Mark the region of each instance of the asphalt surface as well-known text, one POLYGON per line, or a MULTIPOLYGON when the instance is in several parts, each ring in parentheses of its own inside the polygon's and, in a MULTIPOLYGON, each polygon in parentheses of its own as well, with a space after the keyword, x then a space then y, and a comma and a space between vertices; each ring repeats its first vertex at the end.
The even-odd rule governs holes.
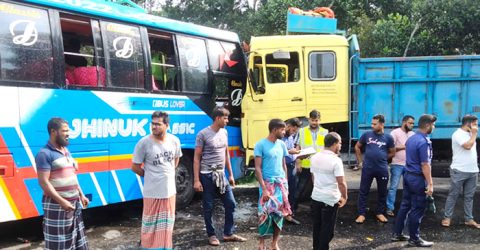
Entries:
MULTIPOLYGON (((235 215, 236 227, 236 233, 249 239, 246 243, 226 243, 221 240, 223 224, 223 208, 219 199, 217 203, 215 216, 218 235, 221 241, 221 247, 209 247, 203 222, 201 200, 199 194, 188 207, 177 211, 174 233, 174 239, 175 249, 258 249, 256 208, 258 196, 257 187, 245 185, 234 189, 234 193, 238 204, 235 215)), ((84 219, 86 226, 90 249, 138 249, 140 230, 142 204, 140 200, 132 202, 84 210, 84 219)), ((349 199, 346 206, 339 210, 334 239, 331 243, 331 249, 403 249, 407 244, 400 242, 390 242, 391 232, 394 218, 390 218, 389 222, 385 224, 376 221, 373 212, 368 212, 366 222, 362 225, 355 224, 357 198, 360 172, 353 172, 347 168, 346 172, 349 188, 349 199)), ((425 216, 421 226, 421 237, 435 242, 433 249, 480 249, 480 230, 467 227, 463 225, 463 201, 461 196, 458 200, 451 227, 445 229, 439 224, 442 218, 444 204, 448 190, 448 178, 434 178, 434 195, 437 208, 437 214, 429 214, 425 216)), ((0 224, 0 249, 42 249, 43 245, 40 218, 0 224)), ((301 221, 302 225, 285 224, 280 243, 281 249, 312 249, 312 228, 309 204, 304 202, 299 208, 296 218, 301 221)), ((480 192, 476 192, 474 204, 474 217, 480 222, 480 192)), ((374 186, 369 198, 368 206, 374 211, 377 192, 374 186)), ((402 194, 399 189, 396 208, 402 194)))

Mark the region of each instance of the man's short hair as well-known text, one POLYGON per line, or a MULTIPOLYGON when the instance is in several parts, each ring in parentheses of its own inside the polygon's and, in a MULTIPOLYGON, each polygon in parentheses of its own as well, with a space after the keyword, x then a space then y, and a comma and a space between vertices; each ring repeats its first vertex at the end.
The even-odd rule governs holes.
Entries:
POLYGON ((337 143, 341 140, 341 138, 339 134, 335 132, 331 132, 327 134, 324 139, 324 146, 326 147, 330 147, 337 143))
POLYGON ((217 117, 229 116, 230 114, 229 110, 224 107, 215 107, 212 112, 212 117, 214 121, 217 117))
POLYGON ((435 116, 428 114, 423 114, 419 119, 418 123, 418 127, 424 129, 422 128, 426 128, 426 126, 434 123, 437 119, 435 116))
POLYGON ((385 117, 381 114, 377 114, 373 116, 372 119, 377 120, 379 121, 377 122, 384 124, 385 122, 385 117))
POLYGON ((474 115, 465 115, 462 119, 462 125, 465 125, 476 121, 479 119, 474 115))
POLYGON ((312 119, 320 119, 321 115, 319 111, 315 109, 313 110, 309 113, 309 118, 312 119))
POLYGON ((58 131, 61 127, 64 124, 68 124, 68 122, 62 118, 58 117, 52 117, 48 122, 47 126, 48 134, 50 135, 52 130, 58 131))
POLYGON ((165 124, 169 124, 169 116, 167 112, 161 111, 156 111, 152 113, 151 117, 152 119, 157 118, 163 118, 163 123, 165 124))
POLYGON ((269 130, 269 132, 271 132, 275 129, 282 128, 286 127, 286 125, 284 121, 280 119, 271 119, 268 126, 269 130))
POLYGON ((402 122, 405 122, 409 120, 410 119, 414 120, 416 119, 412 116, 410 115, 406 115, 402 118, 402 122))
POLYGON ((301 127, 302 123, 300 120, 301 119, 295 118, 290 118, 292 119, 288 119, 286 122, 286 124, 294 127, 301 127))

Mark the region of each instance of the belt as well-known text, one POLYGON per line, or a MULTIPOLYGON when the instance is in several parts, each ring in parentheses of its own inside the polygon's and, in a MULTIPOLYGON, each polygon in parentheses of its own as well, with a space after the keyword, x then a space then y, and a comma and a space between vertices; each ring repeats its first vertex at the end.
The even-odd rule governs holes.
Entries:
POLYGON ((420 176, 424 177, 423 173, 420 173, 407 171, 404 173, 409 174, 411 174, 416 176, 420 176))

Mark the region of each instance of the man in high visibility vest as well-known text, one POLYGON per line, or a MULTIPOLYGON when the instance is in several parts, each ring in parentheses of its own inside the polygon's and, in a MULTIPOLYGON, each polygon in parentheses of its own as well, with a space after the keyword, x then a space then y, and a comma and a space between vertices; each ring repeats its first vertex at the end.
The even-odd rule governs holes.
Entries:
MULTIPOLYGON (((324 137, 328 134, 328 130, 320 126, 320 112, 316 110, 312 110, 309 114, 309 125, 299 130, 299 145, 302 150, 309 148, 313 148, 317 153, 324 148, 324 137)), ((306 197, 310 197, 313 189, 313 185, 311 176, 310 167, 311 163, 309 158, 304 156, 299 156, 296 163, 298 175, 298 183, 296 195, 297 201, 298 202, 302 201, 302 198, 307 199, 306 197)))

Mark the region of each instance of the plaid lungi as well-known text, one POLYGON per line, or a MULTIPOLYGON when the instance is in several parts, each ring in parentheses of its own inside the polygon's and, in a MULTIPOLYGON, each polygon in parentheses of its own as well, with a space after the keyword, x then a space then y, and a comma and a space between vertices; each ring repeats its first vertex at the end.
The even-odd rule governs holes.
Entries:
POLYGON ((88 249, 88 244, 86 236, 84 232, 84 226, 82 218, 82 210, 79 201, 72 201, 72 203, 75 207, 75 210, 67 212, 54 200, 47 196, 43 196, 42 201, 44 213, 43 226, 43 230, 45 241, 45 249, 88 249))
POLYGON ((174 195, 166 199, 144 198, 144 203, 142 219, 141 236, 141 243, 142 249, 173 249, 173 242, 172 237, 175 218, 175 208, 176 196, 174 195))
POLYGON ((262 200, 262 188, 259 188, 259 198, 258 209, 259 223, 258 230, 260 237, 269 236, 273 234, 275 225, 281 230, 283 226, 283 218, 288 215, 292 213, 288 199, 288 183, 287 179, 277 177, 275 178, 264 179, 265 186, 270 194, 270 199, 266 202, 262 200))

